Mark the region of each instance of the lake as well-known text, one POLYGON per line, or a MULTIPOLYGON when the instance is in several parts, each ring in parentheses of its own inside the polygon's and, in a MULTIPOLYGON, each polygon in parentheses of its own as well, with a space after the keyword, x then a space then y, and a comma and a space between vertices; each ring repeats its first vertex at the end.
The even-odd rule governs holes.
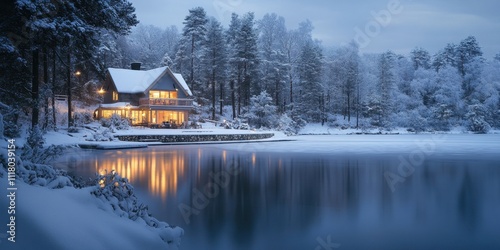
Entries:
POLYGON ((185 230, 180 249, 426 249, 500 249, 500 176, 499 137, 483 137, 451 136, 437 142, 430 137, 384 137, 368 136, 318 137, 300 137, 296 142, 280 142, 213 145, 157 146, 148 148, 111 151, 79 150, 67 154, 56 162, 55 166, 67 169, 70 173, 87 178, 95 176, 96 172, 115 170, 132 183, 140 200, 148 206, 153 216, 185 230), (419 144, 415 138, 423 138, 419 144))

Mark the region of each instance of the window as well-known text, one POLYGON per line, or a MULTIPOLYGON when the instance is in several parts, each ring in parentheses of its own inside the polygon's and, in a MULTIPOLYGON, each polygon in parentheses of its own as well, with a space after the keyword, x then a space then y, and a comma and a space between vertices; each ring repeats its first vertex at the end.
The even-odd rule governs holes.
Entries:
POLYGON ((150 91, 149 96, 149 98, 160 98, 160 91, 150 91))
POLYGON ((120 115, 121 117, 121 110, 102 110, 102 118, 109 118, 114 114, 120 115))
POLYGON ((158 98, 167 99, 176 99, 177 97, 177 91, 155 91, 153 90, 149 92, 149 98, 152 99, 160 99, 158 98))
POLYGON ((118 101, 119 97, 118 99, 118 93, 115 91, 114 90, 112 94, 113 94, 112 100, 113 98, 113 101, 118 101))

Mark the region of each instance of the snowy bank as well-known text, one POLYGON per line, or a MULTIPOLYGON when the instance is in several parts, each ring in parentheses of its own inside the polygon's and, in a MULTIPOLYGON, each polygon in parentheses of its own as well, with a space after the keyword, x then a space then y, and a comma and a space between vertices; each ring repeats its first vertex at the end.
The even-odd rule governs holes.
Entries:
MULTIPOLYGON (((130 220, 116 215, 112 212, 105 210, 110 205, 90 194, 92 188, 77 189, 69 187, 61 189, 49 189, 45 187, 33 186, 18 182, 16 211, 17 219, 16 243, 1 241, 0 246, 4 249, 71 249, 75 250, 102 249, 178 249, 175 245, 177 242, 167 245, 154 230, 143 222, 130 220)), ((172 231, 171 237, 179 238, 182 233, 182 229, 178 228, 172 231)), ((8 207, 6 199, 2 199, 2 207, 8 207)), ((7 182, 3 176, 2 183, 7 182)))

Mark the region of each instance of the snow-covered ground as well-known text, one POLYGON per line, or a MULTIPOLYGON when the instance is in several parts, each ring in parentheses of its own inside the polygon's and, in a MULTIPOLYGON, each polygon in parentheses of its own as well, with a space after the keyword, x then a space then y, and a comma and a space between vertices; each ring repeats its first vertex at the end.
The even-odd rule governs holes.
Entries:
MULTIPOLYGON (((18 188, 16 200, 16 242, 12 243, 3 238, 0 244, 1 249, 72 249, 76 250, 99 249, 166 249, 167 245, 151 227, 147 226, 144 222, 134 221, 116 215, 105 206, 110 206, 90 194, 92 188, 77 189, 70 187, 59 189, 49 189, 45 187, 31 186, 18 181, 16 184, 18 188)), ((0 192, 2 194, 1 207, 7 209, 6 189, 2 188, 0 192)), ((2 222, 7 221, 3 219, 6 211, 1 213, 2 222)), ((2 183, 6 183, 6 178, 2 177, 2 183)), ((176 249, 171 247, 169 249, 176 249)))

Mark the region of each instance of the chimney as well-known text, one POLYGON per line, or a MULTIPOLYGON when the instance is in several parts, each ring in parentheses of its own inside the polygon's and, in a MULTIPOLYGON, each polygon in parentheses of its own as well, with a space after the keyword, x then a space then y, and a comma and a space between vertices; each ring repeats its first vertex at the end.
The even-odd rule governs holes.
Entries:
POLYGON ((135 62, 137 63, 131 63, 131 69, 134 70, 141 70, 141 63, 135 62))

